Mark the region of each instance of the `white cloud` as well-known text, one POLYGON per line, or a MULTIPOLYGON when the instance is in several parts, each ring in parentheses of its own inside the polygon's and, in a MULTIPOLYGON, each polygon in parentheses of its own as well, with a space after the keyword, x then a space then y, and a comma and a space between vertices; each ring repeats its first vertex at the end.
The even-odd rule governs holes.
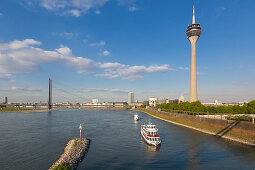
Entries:
MULTIPOLYGON (((167 71, 172 69, 167 64, 159 65, 154 65, 146 67, 147 66, 139 65, 132 66, 123 64, 116 62, 110 62, 106 63, 96 62, 88 58, 74 56, 71 49, 63 45, 59 48, 50 51, 39 48, 33 47, 36 45, 40 45, 41 42, 31 39, 26 39, 22 41, 17 40, 7 43, 0 43, 0 79, 5 80, 12 81, 11 76, 14 74, 27 74, 35 72, 39 70, 41 65, 46 64, 59 64, 76 69, 78 73, 88 73, 94 71, 92 70, 98 71, 93 76, 100 77, 104 77, 112 79, 115 78, 120 78, 128 80, 132 80, 143 79, 145 74, 167 71)), ((105 51, 105 55, 109 55, 109 51, 105 51)))
POLYGON ((101 12, 100 10, 96 10, 95 13, 96 14, 98 15, 102 13, 101 12))
POLYGON ((128 93, 129 91, 128 90, 114 89, 99 88, 89 88, 84 91, 86 92, 103 92, 118 93, 128 93))
POLYGON ((136 5, 136 0, 117 0, 118 4, 121 6, 127 5, 128 6, 128 10, 132 12, 140 10, 139 9, 136 5))
POLYGON ((42 0, 41 2, 41 6, 49 10, 56 10, 61 8, 65 8, 68 4, 68 1, 64 0, 42 0))
POLYGON ((114 68, 125 67, 125 65, 115 62, 116 63, 99 63, 101 68, 114 68))
POLYGON ((41 45, 41 43, 32 39, 26 39, 22 41, 16 40, 12 42, 8 45, 10 49, 17 49, 27 47, 31 45, 41 45))
POLYGON ((63 33, 53 33, 53 35, 55 35, 69 39, 72 39, 79 36, 80 34, 79 33, 65 32, 63 33))
POLYGON ((148 66, 150 67, 142 66, 133 66, 125 65, 118 63, 114 62, 116 63, 100 63, 100 67, 105 69, 106 74, 100 74, 95 76, 107 77, 110 78, 121 77, 122 79, 131 80, 136 80, 143 79, 144 77, 143 75, 147 73, 163 72, 164 71, 173 70, 169 67, 170 66, 166 64, 158 66, 159 65, 148 66))
POLYGON ((0 44, 0 48, 2 52, 0 54, 0 73, 5 74, 18 74, 31 73, 39 70, 41 64, 53 64, 57 63, 65 65, 69 67, 76 68, 78 73, 88 72, 92 70, 96 67, 93 61, 87 58, 77 57, 73 56, 71 49, 67 47, 63 46, 57 49, 50 51, 44 50, 40 48, 36 48, 30 45, 32 44, 36 45, 41 43, 37 41, 30 39, 25 40, 21 41, 16 40, 7 44, 0 44))
POLYGON ((42 91, 42 89, 38 88, 27 88, 21 87, 13 86, 12 85, 11 90, 16 91, 42 91))
POLYGON ((92 47, 105 46, 106 44, 106 42, 105 41, 101 41, 97 43, 90 43, 89 46, 92 47))
POLYGON ((189 67, 185 67, 181 66, 180 65, 179 70, 189 70, 189 67))
POLYGON ((86 13, 91 9, 97 8, 102 6, 109 0, 41 0, 41 6, 51 11, 57 11, 61 13, 73 15, 72 16, 78 17, 86 13))
POLYGON ((226 7, 222 7, 224 6, 217 8, 222 11, 225 11, 226 9, 226 7))
POLYGON ((110 52, 106 50, 104 51, 99 55, 104 56, 109 56, 110 54, 110 52))
POLYGON ((120 77, 118 76, 120 75, 115 75, 108 73, 104 73, 106 74, 95 74, 96 77, 106 77, 111 79, 116 78, 120 77))
POLYGON ((0 12, 0 17, 3 16, 2 12, 1 14, 0 12))
POLYGON ((15 82, 15 80, 11 79, 11 74, 4 74, 0 73, 0 80, 12 82, 15 82))
POLYGON ((79 17, 81 16, 81 11, 80 11, 76 9, 71 9, 73 10, 69 10, 68 13, 70 13, 72 16, 79 17))
POLYGON ((85 39, 81 41, 84 43, 87 43, 88 41, 89 40, 85 39))
POLYGON ((130 8, 129 6, 129 11, 134 12, 134 11, 138 11, 140 9, 135 6, 131 6, 130 8))
POLYGON ((55 50, 61 54, 66 55, 71 55, 72 52, 70 48, 64 46, 58 49, 55 50))
MULTIPOLYGON (((69 15, 76 17, 80 17, 83 14, 85 14, 92 9, 96 9, 95 12, 97 15, 101 14, 101 11, 97 9, 103 6, 108 2, 110 2, 110 0, 40 0, 40 5, 44 8, 50 11, 53 11, 60 14, 69 15)), ((135 11, 139 10, 136 6, 136 0, 115 0, 118 4, 119 5, 123 6, 124 5, 128 6, 129 11, 135 11)))

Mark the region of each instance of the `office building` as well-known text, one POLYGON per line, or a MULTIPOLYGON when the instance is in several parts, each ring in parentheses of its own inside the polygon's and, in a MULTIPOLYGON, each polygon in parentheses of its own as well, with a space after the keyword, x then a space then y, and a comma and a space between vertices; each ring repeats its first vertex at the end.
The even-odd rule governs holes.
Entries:
POLYGON ((129 92, 128 95, 128 103, 130 106, 133 102, 134 104, 134 93, 133 92, 129 92))

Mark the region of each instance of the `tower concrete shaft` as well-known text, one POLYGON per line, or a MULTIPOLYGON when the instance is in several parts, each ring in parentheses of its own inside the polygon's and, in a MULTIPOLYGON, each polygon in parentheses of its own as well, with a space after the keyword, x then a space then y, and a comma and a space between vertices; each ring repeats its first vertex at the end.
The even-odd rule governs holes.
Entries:
POLYGON ((196 43, 200 36, 202 32, 200 25, 200 24, 195 23, 195 10, 193 5, 193 13, 192 24, 188 26, 188 28, 186 32, 186 36, 189 40, 191 44, 191 59, 190 76, 190 102, 193 102, 198 100, 197 93, 197 80, 196 63, 196 43))
POLYGON ((199 37, 200 36, 191 36, 189 39, 191 43, 191 58, 190 75, 190 102, 193 102, 198 100, 197 93, 197 80, 196 63, 196 43, 199 37))

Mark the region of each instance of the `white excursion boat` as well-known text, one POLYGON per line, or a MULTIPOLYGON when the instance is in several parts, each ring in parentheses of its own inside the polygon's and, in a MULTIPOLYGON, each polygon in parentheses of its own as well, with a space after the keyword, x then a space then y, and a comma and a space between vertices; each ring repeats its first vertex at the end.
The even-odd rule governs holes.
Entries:
POLYGON ((139 117, 138 114, 135 114, 134 116, 134 120, 137 121, 138 121, 139 117))
POLYGON ((160 135, 158 133, 158 128, 157 130, 156 125, 154 125, 151 123, 149 124, 147 124, 141 125, 141 134, 144 139, 148 144, 156 146, 160 145, 161 141, 160 140, 160 135))

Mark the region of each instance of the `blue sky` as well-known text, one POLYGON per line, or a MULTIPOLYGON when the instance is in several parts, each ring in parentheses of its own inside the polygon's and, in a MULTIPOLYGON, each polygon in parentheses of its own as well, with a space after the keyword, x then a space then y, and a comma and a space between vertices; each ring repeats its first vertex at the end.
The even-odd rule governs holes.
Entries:
POLYGON ((101 101, 127 101, 127 92, 132 90, 135 94, 135 99, 141 101, 146 100, 150 97, 163 97, 171 99, 177 98, 183 93, 188 100, 189 88, 190 45, 185 36, 185 32, 192 19, 192 7, 195 3, 196 11, 196 21, 201 24, 203 32, 197 44, 198 98, 203 102, 211 102, 216 99, 221 102, 244 101, 249 101, 255 98, 255 50, 253 41, 255 37, 255 0, 214 0, 208 1, 194 0, 75 0, 6 0, 0 2, 0 97, 8 96, 10 102, 47 102, 47 86, 49 77, 53 78, 54 102, 85 102, 97 97, 101 101))

